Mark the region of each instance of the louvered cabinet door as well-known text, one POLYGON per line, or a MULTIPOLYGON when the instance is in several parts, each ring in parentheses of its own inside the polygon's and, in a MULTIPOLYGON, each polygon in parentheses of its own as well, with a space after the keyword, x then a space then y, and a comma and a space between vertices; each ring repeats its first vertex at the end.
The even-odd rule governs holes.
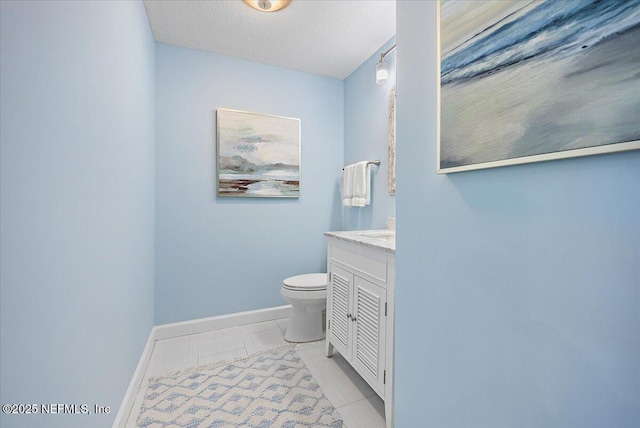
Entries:
POLYGON ((331 310, 330 315, 330 341, 345 358, 350 358, 351 322, 351 293, 354 275, 332 264, 331 269, 331 280, 329 294, 331 310))
POLYGON ((353 360, 354 366, 362 376, 377 388, 382 398, 384 398, 385 366, 385 343, 386 321, 385 314, 386 290, 357 276, 354 279, 354 317, 353 360))

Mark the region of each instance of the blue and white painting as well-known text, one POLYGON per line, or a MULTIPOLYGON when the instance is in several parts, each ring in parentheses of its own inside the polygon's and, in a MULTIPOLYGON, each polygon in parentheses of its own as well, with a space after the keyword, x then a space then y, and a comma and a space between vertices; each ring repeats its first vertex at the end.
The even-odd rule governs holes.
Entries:
POLYGON ((440 109, 439 172, 449 172, 640 148, 640 0, 574 0, 476 1, 442 0, 440 4, 440 109))
POLYGON ((225 109, 217 109, 218 160, 218 196, 270 197, 300 197, 300 120, 225 109))

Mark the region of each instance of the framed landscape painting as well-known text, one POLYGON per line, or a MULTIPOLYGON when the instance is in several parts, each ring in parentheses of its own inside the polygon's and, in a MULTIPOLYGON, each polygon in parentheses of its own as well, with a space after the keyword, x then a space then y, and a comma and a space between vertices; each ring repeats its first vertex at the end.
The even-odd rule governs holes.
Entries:
POLYGON ((217 189, 218 196, 253 197, 300 197, 300 120, 296 119, 225 109, 217 109, 217 189))
POLYGON ((439 43, 440 55, 439 116, 437 167, 438 173, 444 173, 635 149, 640 149, 640 0, 572 0, 478 1, 440 0, 439 5, 439 43))

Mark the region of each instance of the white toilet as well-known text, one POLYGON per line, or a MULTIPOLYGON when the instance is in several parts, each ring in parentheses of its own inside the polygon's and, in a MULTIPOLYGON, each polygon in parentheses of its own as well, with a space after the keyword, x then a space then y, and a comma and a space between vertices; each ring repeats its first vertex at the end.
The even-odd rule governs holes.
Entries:
POLYGON ((281 295, 284 300, 292 305, 291 313, 284 339, 291 342, 307 342, 319 340, 325 338, 325 328, 323 318, 323 313, 326 308, 327 286, 327 273, 315 273, 295 276, 285 279, 281 289, 281 295))

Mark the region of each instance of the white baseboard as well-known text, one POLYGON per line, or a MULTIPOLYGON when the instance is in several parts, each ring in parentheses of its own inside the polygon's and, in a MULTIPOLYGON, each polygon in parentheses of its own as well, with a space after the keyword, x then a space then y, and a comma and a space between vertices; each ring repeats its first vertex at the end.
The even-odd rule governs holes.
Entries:
POLYGON ((113 424, 111 428, 124 428, 127 422, 130 413, 136 398, 137 393, 143 380, 153 349, 156 340, 155 335, 155 327, 153 327, 150 333, 133 376, 131 380, 113 424))
POLYGON ((274 320, 290 316, 291 304, 283 306, 236 313, 193 320, 166 324, 154 326, 150 333, 146 344, 112 427, 117 428, 124 428, 136 398, 137 393, 143 380, 152 352, 155 341, 204 332, 259 322, 274 320))
POLYGON ((160 340, 187 335, 200 333, 213 330, 238 326, 253 323, 274 320, 290 316, 291 305, 285 305, 283 306, 236 313, 175 323, 165 324, 154 327, 156 340, 160 340))

